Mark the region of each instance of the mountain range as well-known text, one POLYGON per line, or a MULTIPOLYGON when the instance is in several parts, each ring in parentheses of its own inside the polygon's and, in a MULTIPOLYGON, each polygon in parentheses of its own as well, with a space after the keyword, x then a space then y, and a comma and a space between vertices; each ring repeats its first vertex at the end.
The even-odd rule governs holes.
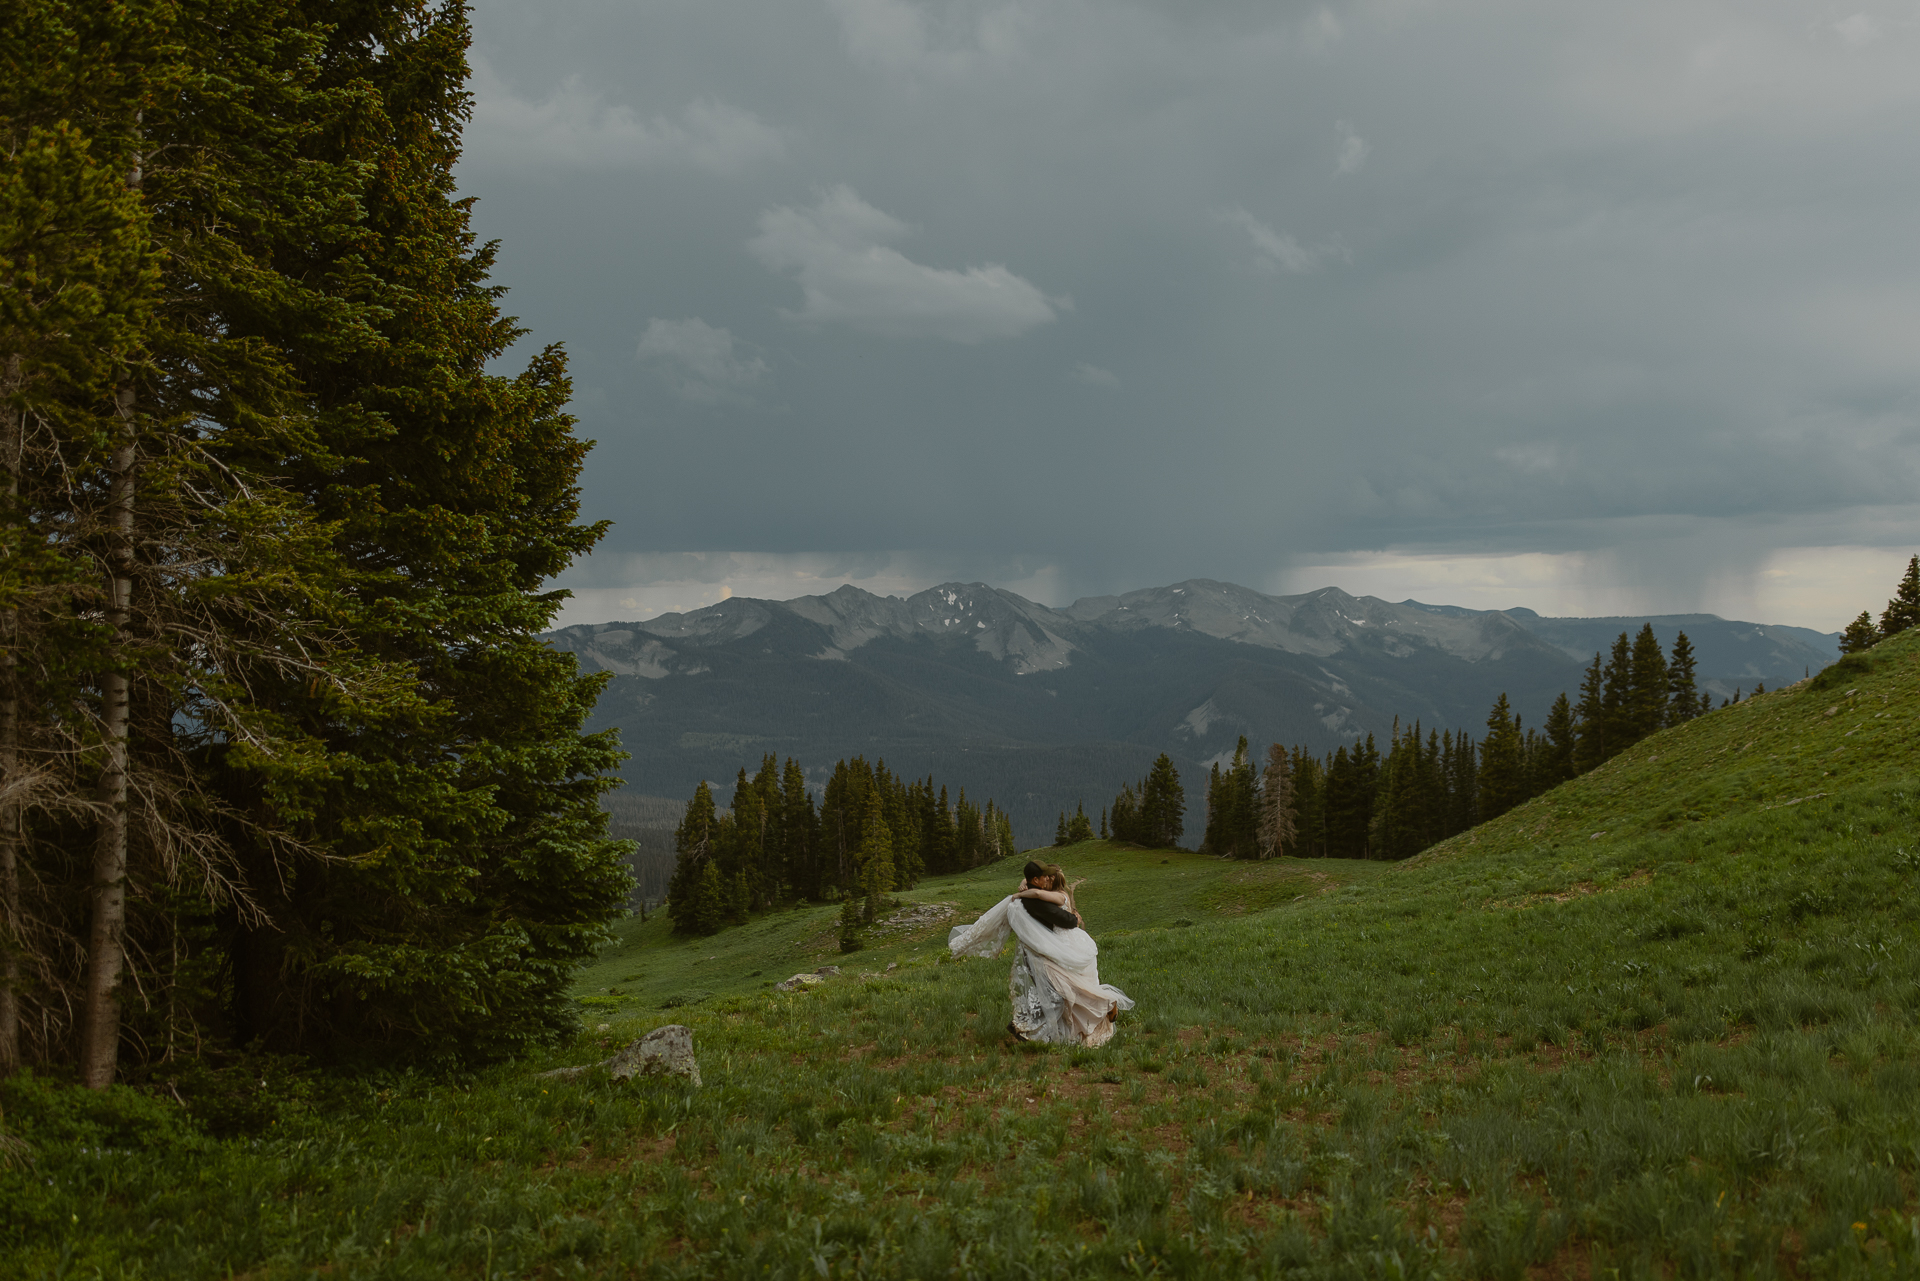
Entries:
POLYGON ((647 797, 684 800, 702 778, 714 782, 724 805, 736 769, 756 767, 763 752, 795 757, 818 782, 841 757, 882 758, 899 774, 926 776, 1008 809, 1022 845, 1049 839, 1057 812, 1084 801, 1091 815, 1165 750, 1188 781, 1190 811, 1198 811, 1200 775, 1245 734, 1258 750, 1272 740, 1325 751, 1371 732, 1384 742, 1395 719, 1482 734, 1489 705, 1504 691, 1526 723, 1538 727, 1558 692, 1576 696, 1583 668, 1619 634, 1650 622, 1665 647, 1684 629, 1697 652, 1701 684, 1719 698, 1761 682, 1778 687, 1835 661, 1837 637, 1808 629, 1732 621, 1705 614, 1554 619, 1523 609, 1488 611, 1352 596, 1336 588, 1280 597, 1205 579, 1051 607, 981 584, 946 584, 902 599, 844 586, 831 593, 782 601, 741 598, 645 621, 574 625, 549 634, 546 641, 577 656, 583 670, 613 673, 589 725, 619 728, 627 752, 628 807, 647 797))

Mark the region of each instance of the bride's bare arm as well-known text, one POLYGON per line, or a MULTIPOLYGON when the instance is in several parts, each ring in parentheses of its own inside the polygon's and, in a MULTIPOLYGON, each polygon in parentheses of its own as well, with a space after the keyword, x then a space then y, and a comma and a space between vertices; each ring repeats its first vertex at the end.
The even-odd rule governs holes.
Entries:
POLYGON ((1020 890, 1015 893, 1014 897, 1041 899, 1059 905, 1065 905, 1069 897, 1063 892, 1044 890, 1028 887, 1020 890))

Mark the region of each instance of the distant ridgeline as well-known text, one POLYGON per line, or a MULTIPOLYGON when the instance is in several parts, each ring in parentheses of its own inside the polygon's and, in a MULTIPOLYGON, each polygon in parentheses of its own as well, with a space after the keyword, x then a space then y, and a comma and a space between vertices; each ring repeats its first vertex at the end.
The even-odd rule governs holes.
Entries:
MULTIPOLYGON (((1683 631, 1664 655, 1650 624, 1632 640, 1622 631, 1605 662, 1596 652, 1575 704, 1562 692, 1539 731, 1524 727, 1503 692, 1496 700, 1478 742, 1466 731, 1438 731, 1395 723, 1384 758, 1371 733, 1320 758, 1303 747, 1270 746, 1265 767, 1257 770, 1243 735, 1228 767, 1213 766, 1208 780, 1206 826, 1199 850, 1239 859, 1275 856, 1400 859, 1496 816, 1609 759, 1654 732, 1711 710, 1712 696, 1697 689, 1693 648, 1683 631)), ((1740 699, 1738 690, 1721 705, 1740 699)))
POLYGON ((1047 840, 1058 812, 1111 797, 1121 779, 1140 779, 1162 753, 1195 785, 1217 760, 1225 768, 1238 738, 1301 744, 1318 756, 1418 719, 1424 726, 1477 726, 1499 692, 1536 727, 1559 692, 1575 689, 1593 652, 1650 621, 1663 648, 1684 629, 1698 658, 1698 685, 1719 699, 1741 689, 1789 684, 1837 659, 1833 637, 1809 630, 1689 615, 1599 619, 1545 618, 1526 610, 1486 611, 1357 597, 1331 588, 1283 598, 1209 580, 1194 580, 1051 608, 985 585, 952 583, 901 599, 848 587, 782 602, 741 598, 645 621, 572 625, 547 637, 589 671, 611 676, 590 727, 620 731, 627 799, 610 802, 618 835, 643 842, 642 878, 667 876, 674 818, 700 779, 722 779, 768 752, 817 764, 860 753, 907 777, 965 778, 970 794, 993 795, 1025 845, 1047 840))
POLYGON ((870 765, 861 756, 837 762, 816 809, 801 766, 790 756, 782 769, 770 753, 752 778, 739 770, 730 812, 719 811, 708 783, 700 782, 674 835, 675 861, 666 907, 677 932, 708 935, 786 901, 843 899, 859 908, 860 924, 871 922, 889 892, 912 888, 923 876, 969 870, 1014 851, 1011 823, 990 798, 983 808, 969 801, 963 788, 952 803, 947 788, 932 778, 905 780, 891 774, 883 760, 870 765))

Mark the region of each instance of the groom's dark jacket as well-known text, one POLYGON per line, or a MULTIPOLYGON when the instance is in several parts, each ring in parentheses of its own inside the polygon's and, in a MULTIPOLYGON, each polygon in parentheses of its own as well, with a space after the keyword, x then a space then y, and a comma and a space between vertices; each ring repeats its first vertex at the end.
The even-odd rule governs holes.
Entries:
POLYGON ((1018 901, 1024 905, 1029 915, 1042 924, 1056 930, 1068 930, 1077 928, 1079 923, 1074 913, 1062 906, 1043 899, 1029 898, 1022 898, 1018 901))

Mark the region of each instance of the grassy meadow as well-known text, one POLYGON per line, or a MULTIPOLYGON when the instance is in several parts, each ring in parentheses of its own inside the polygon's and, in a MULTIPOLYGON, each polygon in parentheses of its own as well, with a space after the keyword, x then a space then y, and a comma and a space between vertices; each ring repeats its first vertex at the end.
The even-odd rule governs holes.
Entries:
POLYGON ((17 1077, 0 1095, 12 1144, 0 1175, 0 1275, 27 1277, 1053 1277, 1891 1277, 1920 1275, 1920 635, 1907 633, 1823 676, 1657 735, 1596 771, 1402 865, 1281 861, 1257 866, 1093 843, 1050 854, 1082 877, 1081 907, 1102 947, 1102 975, 1140 1002, 1099 1052, 1016 1044, 1005 1034, 1007 962, 946 960, 945 932, 1010 889, 1017 863, 924 883, 901 901, 954 909, 841 956, 828 907, 780 912, 706 940, 674 940, 662 920, 628 922, 578 984, 591 1032, 547 1057, 463 1077, 310 1082, 303 1097, 225 1138, 208 1137, 171 1099, 120 1091, 99 1100, 17 1077), (537 1070, 585 1061, 669 1021, 692 1027, 706 1085, 539 1080, 537 1070), (771 983, 831 963, 843 972, 809 991, 777 993, 771 983))

